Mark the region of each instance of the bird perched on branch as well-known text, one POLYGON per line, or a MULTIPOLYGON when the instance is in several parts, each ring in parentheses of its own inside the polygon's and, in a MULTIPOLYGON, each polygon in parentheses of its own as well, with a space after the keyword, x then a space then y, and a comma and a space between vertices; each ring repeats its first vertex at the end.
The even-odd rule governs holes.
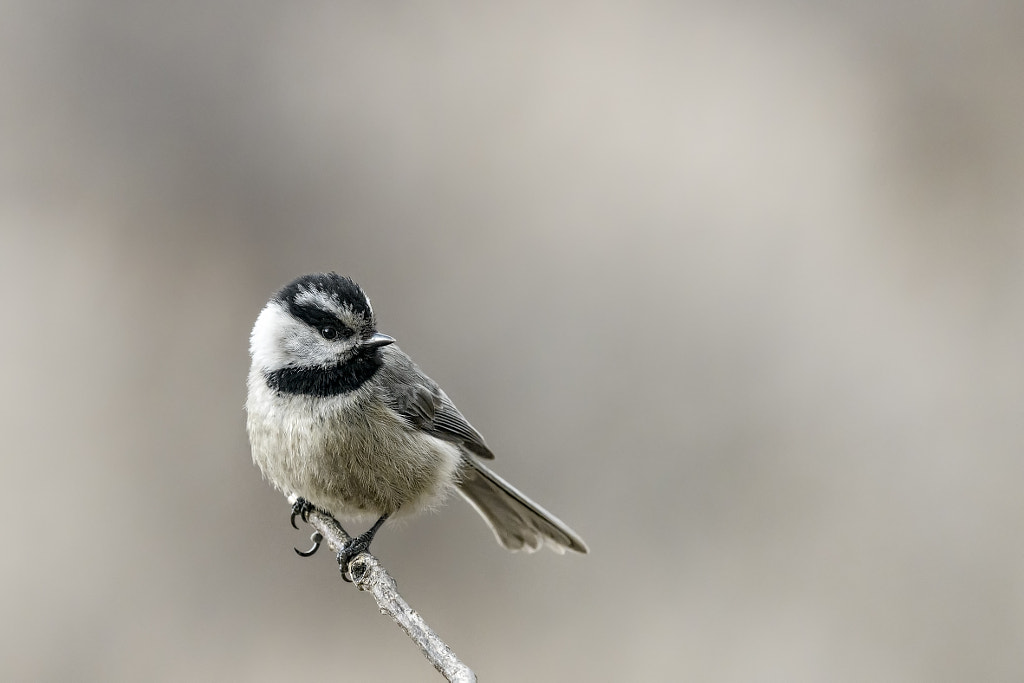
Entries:
POLYGON ((251 367, 248 378, 247 425, 254 461, 278 490, 298 497, 291 520, 315 507, 336 516, 376 518, 371 528, 345 547, 339 559, 344 568, 359 553, 367 550, 379 528, 390 518, 420 511, 439 504, 452 489, 458 490, 489 524, 500 544, 511 550, 537 551, 543 544, 562 554, 567 549, 586 554, 587 546, 568 526, 525 496, 482 463, 495 457, 478 431, 471 426, 440 387, 417 367, 390 336, 378 332, 370 301, 356 282, 335 273, 304 275, 284 287, 271 298, 256 320, 250 339, 251 367))

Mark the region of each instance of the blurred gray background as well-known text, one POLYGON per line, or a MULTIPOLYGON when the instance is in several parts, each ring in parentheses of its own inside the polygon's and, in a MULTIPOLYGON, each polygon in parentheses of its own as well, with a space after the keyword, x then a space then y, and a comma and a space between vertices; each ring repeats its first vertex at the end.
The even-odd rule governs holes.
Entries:
POLYGON ((591 544, 591 556, 509 555, 462 500, 382 533, 374 547, 412 603, 485 681, 1019 681, 1024 679, 1024 70, 1024 5, 1012 2, 522 2, 510 3, 6 1, 0 4, 0 252, 4 526, 0 575, 0 678, 13 681, 438 680, 414 647, 365 595, 340 582, 330 554, 300 561, 291 550, 309 537, 288 527, 288 506, 250 464, 243 409, 248 330, 267 297, 297 274, 332 269, 356 278, 372 296, 381 324, 440 383, 498 452, 497 470, 575 527, 591 544))

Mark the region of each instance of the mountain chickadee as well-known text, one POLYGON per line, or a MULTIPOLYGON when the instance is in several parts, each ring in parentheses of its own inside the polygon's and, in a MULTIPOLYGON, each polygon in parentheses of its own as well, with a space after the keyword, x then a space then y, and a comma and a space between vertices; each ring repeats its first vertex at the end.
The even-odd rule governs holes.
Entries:
MULTIPOLYGON (((484 466, 480 460, 495 457, 478 432, 468 423, 445 393, 394 344, 394 338, 377 332, 373 310, 363 290, 349 278, 330 273, 302 276, 281 289, 260 312, 250 336, 252 363, 248 378, 247 425, 254 462, 278 490, 298 497, 291 520, 315 507, 336 516, 376 517, 373 527, 347 545, 339 559, 345 569, 352 558, 367 550, 377 530, 387 519, 432 508, 456 487, 491 527, 499 543, 510 550, 537 551, 544 543, 556 551, 588 552, 587 546, 570 528, 484 466)), ((318 541, 307 554, 316 552, 318 541)))

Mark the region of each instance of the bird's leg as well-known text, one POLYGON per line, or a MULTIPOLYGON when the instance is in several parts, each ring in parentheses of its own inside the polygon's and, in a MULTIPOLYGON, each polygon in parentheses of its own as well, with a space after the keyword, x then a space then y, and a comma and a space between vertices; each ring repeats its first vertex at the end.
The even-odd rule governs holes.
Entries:
POLYGON ((338 554, 337 559, 343 575, 346 580, 351 581, 350 575, 348 569, 351 560, 361 553, 369 551, 369 547, 377 532, 389 517, 389 514, 384 514, 373 524, 371 528, 359 536, 350 540, 338 554))

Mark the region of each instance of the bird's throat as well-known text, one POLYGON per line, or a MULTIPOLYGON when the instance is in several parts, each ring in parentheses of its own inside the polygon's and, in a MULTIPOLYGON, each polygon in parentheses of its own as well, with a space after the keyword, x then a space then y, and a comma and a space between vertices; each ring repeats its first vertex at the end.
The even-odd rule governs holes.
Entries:
POLYGON ((334 396, 349 393, 358 389, 380 369, 382 362, 378 349, 368 349, 354 357, 336 365, 307 367, 288 367, 264 373, 268 387, 280 393, 320 396, 334 396))

